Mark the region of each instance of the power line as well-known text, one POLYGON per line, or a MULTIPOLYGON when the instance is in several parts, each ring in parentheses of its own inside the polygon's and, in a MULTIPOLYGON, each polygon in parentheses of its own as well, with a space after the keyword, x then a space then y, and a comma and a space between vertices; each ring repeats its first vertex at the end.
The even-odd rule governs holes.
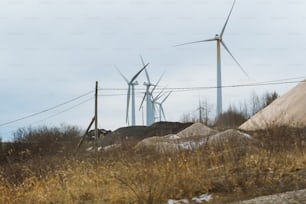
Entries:
POLYGON ((92 98, 89 98, 75 105, 61 111, 47 117, 42 119, 41 120, 36 122, 36 123, 39 122, 55 117, 63 113, 67 112, 80 106, 81 105, 82 105, 88 102, 89 101, 93 100, 94 98, 95 97, 90 97, 92 98))
MULTIPOLYGON (((47 117, 35 122, 31 123, 30 124, 30 125, 34 123, 39 123, 41 122, 57 116, 64 113, 76 108, 88 102, 89 101, 93 100, 94 98, 95 97, 90 97, 92 98, 89 98, 75 105, 61 111, 47 117)), ((5 133, 9 133, 13 131, 8 131, 5 133)))
MULTIPOLYGON (((304 81, 299 80, 287 81, 288 80, 305 78, 303 77, 298 77, 294 78, 282 79, 277 80, 262 82, 245 84, 227 85, 222 86, 222 88, 235 88, 242 87, 263 86, 272 85, 291 84, 301 82, 306 82, 304 81)), ((64 102, 41 111, 31 114, 25 116, 17 119, 0 124, 0 127, 4 126, 20 121, 39 115, 55 109, 75 101, 79 99, 94 93, 94 91, 90 91, 88 92, 64 102)), ((164 88, 160 87, 156 88, 159 90, 163 89, 165 91, 182 92, 191 91, 204 90, 220 88, 217 86, 207 86, 205 87, 180 87, 164 88)), ((120 91, 125 90, 127 89, 121 88, 100 88, 97 90, 102 91, 120 91)), ((99 95, 102 97, 113 96, 124 96, 127 94, 123 94, 122 93, 118 94, 103 94, 99 95)), ((63 111, 64 112, 66 112, 92 99, 92 98, 84 101, 78 104, 63 111)), ((144 91, 144 89, 138 89, 135 91, 144 91)), ((135 94, 139 94, 144 92, 139 92, 135 94)), ((53 115, 50 117, 53 117, 58 114, 53 115)))
POLYGON ((13 120, 0 124, 0 128, 2 126, 4 126, 17 122, 33 117, 41 114, 55 109, 70 103, 75 101, 79 99, 89 95, 93 93, 93 91, 91 91, 86 93, 85 93, 77 97, 71 99, 62 103, 56 105, 41 111, 31 114, 27 115, 17 119, 13 120))
POLYGON ((304 81, 296 80, 298 81, 277 82, 265 82, 257 83, 243 84, 229 85, 225 85, 220 87, 216 86, 198 87, 182 87, 170 88, 166 88, 167 91, 167 89, 172 90, 175 92, 193 91, 198 90, 204 90, 220 88, 231 88, 248 87, 264 86, 273 85, 290 84, 302 82, 306 82, 304 81))
MULTIPOLYGON (((208 89, 225 88, 233 88, 244 87, 261 86, 274 85, 289 84, 303 82, 305 81, 298 80, 288 81, 290 79, 300 79, 303 77, 295 77, 297 78, 282 79, 270 81, 260 82, 254 83, 240 84, 228 85, 224 85, 220 87, 216 86, 210 86, 190 87, 171 87, 167 88, 159 87, 155 89, 160 90, 179 92, 189 91, 202 90, 208 89)), ((126 90, 128 89, 120 88, 100 88, 99 91, 119 91, 126 90)), ((126 95, 126 94, 103 94, 100 96, 119 96, 126 95)), ((136 89, 136 91, 143 91, 146 89, 136 89)), ((141 93, 143 92, 139 92, 137 93, 141 93)))

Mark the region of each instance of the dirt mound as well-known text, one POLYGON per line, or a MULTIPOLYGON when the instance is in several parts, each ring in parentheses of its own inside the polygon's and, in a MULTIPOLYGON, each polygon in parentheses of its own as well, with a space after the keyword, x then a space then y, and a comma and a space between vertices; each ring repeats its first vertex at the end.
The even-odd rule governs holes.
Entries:
POLYGON ((214 134, 218 133, 217 132, 217 131, 212 129, 201 123, 194 123, 194 124, 183 130, 176 135, 182 138, 187 137, 200 136, 206 136, 214 134))
POLYGON ((224 147, 231 148, 244 148, 256 142, 251 136, 238 130, 229 129, 223 132, 217 133, 213 135, 209 135, 188 137, 172 137, 178 135, 170 135, 162 137, 155 137, 147 138, 139 142, 135 147, 136 150, 140 150, 148 148, 153 149, 157 151, 162 153, 169 152, 173 152, 181 150, 191 150, 196 149, 204 145, 213 146, 217 148, 224 149, 224 147))
POLYGON ((306 79, 300 83, 295 87, 289 91, 285 94, 274 101, 268 106, 256 114, 243 124, 239 128, 243 130, 254 131, 254 130, 265 129, 269 127, 282 126, 296 127, 300 128, 302 127, 306 127, 306 79))
POLYGON ((239 147, 242 147, 246 145, 250 144, 250 142, 253 142, 253 137, 248 134, 242 132, 238 130, 230 129, 223 132, 218 133, 209 137, 207 143, 209 145, 232 145, 239 147))
POLYGON ((104 137, 100 142, 100 146, 106 146, 118 143, 122 143, 130 141, 133 142, 137 142, 149 137, 158 136, 162 136, 170 134, 175 134, 188 127, 193 124, 191 123, 190 123, 168 122, 157 122, 148 127, 144 126, 125 127, 121 128, 120 128, 109 134, 104 137))
POLYGON ((206 143, 207 139, 207 137, 198 137, 179 139, 170 139, 166 137, 150 137, 152 138, 147 138, 139 142, 138 143, 135 147, 136 150, 151 149, 161 153, 174 152, 181 150, 191 150, 199 148, 201 146, 206 143))
POLYGON ((217 133, 217 131, 210 128, 201 123, 195 123, 176 134, 171 134, 161 137, 154 136, 154 137, 144 139, 137 144, 135 148, 139 150, 139 149, 148 148, 152 148, 160 152, 163 152, 176 151, 181 149, 188 150, 194 149, 199 147, 205 143, 206 143, 208 136, 217 133))

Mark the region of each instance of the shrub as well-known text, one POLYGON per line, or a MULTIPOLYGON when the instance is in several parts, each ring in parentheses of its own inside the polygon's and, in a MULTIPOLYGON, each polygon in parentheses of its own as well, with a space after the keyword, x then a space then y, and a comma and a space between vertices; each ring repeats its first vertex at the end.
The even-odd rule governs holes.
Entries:
POLYGON ((6 151, 6 152, 10 152, 10 155, 20 155, 21 152, 29 152, 32 156, 37 154, 41 156, 43 155, 64 154, 71 153, 76 146, 80 138, 80 129, 73 126, 69 126, 63 125, 59 127, 51 127, 43 126, 35 128, 31 127, 18 129, 14 134, 14 141, 6 151))
POLYGON ((234 109, 229 108, 227 111, 218 116, 215 122, 215 126, 225 128, 236 128, 246 121, 247 120, 243 114, 239 112, 234 109))

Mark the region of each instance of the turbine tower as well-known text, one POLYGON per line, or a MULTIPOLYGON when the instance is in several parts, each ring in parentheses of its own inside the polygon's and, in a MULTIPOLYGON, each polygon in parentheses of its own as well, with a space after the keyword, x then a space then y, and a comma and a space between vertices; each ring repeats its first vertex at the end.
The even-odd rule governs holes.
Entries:
POLYGON ((149 64, 149 63, 145 65, 144 65, 142 69, 135 74, 130 81, 123 75, 117 67, 116 68, 119 73, 126 82, 128 86, 127 99, 126 117, 126 122, 129 126, 129 118, 128 120, 129 114, 129 109, 130 97, 131 97, 132 103, 132 126, 135 126, 136 124, 135 107, 135 86, 139 84, 138 81, 135 81, 140 74, 149 64), (131 96, 132 95, 132 98, 131 96))
POLYGON ((230 17, 235 4, 236 0, 234 0, 234 1, 229 14, 223 27, 220 34, 216 34, 214 38, 210 39, 197 41, 185 43, 177 45, 175 46, 180 46, 190 44, 206 42, 211 41, 216 41, 217 47, 217 115, 218 117, 221 113, 222 115, 222 89, 221 62, 221 44, 224 48, 229 54, 237 64, 244 74, 249 78, 248 74, 246 72, 240 64, 232 54, 224 42, 223 37, 224 32, 228 23, 230 17))
MULTIPOLYGON (((155 85, 151 83, 148 71, 145 68, 145 72, 147 80, 143 85, 146 86, 146 91, 140 106, 140 110, 141 108, 143 103, 146 98, 146 125, 148 126, 152 124, 153 122, 152 115, 153 109, 151 100, 152 96, 151 92, 150 91, 150 87, 155 85)), ((143 66, 145 66, 145 63, 142 57, 143 56, 140 56, 141 60, 143 66)))

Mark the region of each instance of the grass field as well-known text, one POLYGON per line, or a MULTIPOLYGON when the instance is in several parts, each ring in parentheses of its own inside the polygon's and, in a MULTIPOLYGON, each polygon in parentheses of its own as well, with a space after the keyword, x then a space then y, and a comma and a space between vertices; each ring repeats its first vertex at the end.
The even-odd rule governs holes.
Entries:
POLYGON ((286 128, 272 128, 265 131, 251 133, 259 143, 248 146, 242 146, 238 144, 224 143, 218 145, 204 146, 200 149, 173 153, 162 154, 150 149, 135 151, 131 144, 118 149, 105 152, 90 153, 80 152, 76 155, 65 153, 67 154, 37 155, 28 151, 21 152, 19 158, 7 156, 1 163, 0 174, 0 203, 167 203, 167 199, 177 199, 190 198, 207 193, 213 196, 211 203, 224 203, 281 192, 306 188, 306 131, 286 128))

